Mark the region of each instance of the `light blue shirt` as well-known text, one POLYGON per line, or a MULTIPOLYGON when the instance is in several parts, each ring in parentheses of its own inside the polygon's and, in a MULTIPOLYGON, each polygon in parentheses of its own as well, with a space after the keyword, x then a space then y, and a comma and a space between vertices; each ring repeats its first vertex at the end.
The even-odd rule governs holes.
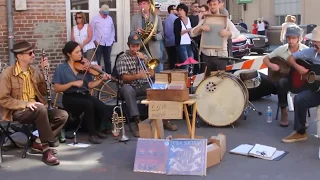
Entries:
POLYGON ((169 14, 167 18, 165 19, 164 24, 164 33, 165 41, 164 39, 165 45, 166 47, 175 46, 175 42, 174 27, 174 22, 176 18, 178 18, 177 16, 173 14, 169 14))
POLYGON ((317 52, 312 46, 311 48, 305 49, 301 51, 293 53, 292 55, 295 59, 299 59, 308 60, 314 63, 315 64, 320 64, 320 56, 317 52))
POLYGON ((106 18, 103 18, 100 14, 92 18, 91 26, 93 31, 93 40, 98 42, 100 41, 100 45, 103 46, 111 46, 115 40, 115 29, 113 21, 111 16, 108 15, 106 18), (102 39, 101 37, 102 35, 102 39), (101 39, 101 41, 99 40, 101 39))

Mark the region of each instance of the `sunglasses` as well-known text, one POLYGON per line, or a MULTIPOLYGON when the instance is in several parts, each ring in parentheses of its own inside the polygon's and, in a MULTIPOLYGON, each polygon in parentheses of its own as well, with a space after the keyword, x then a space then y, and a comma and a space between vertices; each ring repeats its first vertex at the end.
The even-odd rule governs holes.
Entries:
POLYGON ((82 19, 82 17, 76 17, 76 19, 82 19))
POLYGON ((28 54, 29 56, 33 56, 31 55, 34 54, 34 51, 29 51, 31 52, 26 52, 21 54, 28 54))

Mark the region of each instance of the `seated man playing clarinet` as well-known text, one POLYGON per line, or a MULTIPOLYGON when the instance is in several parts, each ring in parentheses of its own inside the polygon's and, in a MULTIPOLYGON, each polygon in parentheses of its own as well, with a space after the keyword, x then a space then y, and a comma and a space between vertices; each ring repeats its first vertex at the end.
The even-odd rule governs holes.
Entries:
MULTIPOLYGON (((0 102, 2 119, 10 121, 17 121, 23 124, 35 124, 39 132, 41 144, 36 142, 32 143, 32 150, 38 152, 42 153, 42 161, 48 165, 57 165, 61 162, 53 155, 58 152, 54 149, 49 148, 58 146, 58 142, 56 138, 60 133, 61 130, 68 118, 68 114, 66 111, 58 109, 54 109, 48 115, 47 103, 44 97, 50 89, 47 88, 44 76, 37 68, 31 65, 34 62, 35 56, 32 45, 26 41, 15 43, 11 52, 14 53, 17 62, 3 71, 1 77, 0 85, 1 89, 0 94, 0 102)), ((49 65, 46 58, 41 60, 41 66, 42 70, 49 65)))
MULTIPOLYGON (((307 140, 306 125, 306 115, 308 109, 320 105, 320 92, 316 92, 311 89, 313 85, 308 87, 309 89, 301 92, 297 94, 294 98, 294 128, 295 132, 284 138, 281 142, 289 143, 307 140)), ((305 49, 301 51, 294 53, 288 57, 287 62, 301 75, 307 75, 309 72, 308 66, 305 66, 301 63, 301 65, 297 63, 297 59, 301 62, 301 60, 306 60, 310 62, 319 66, 320 62, 320 27, 316 27, 312 32, 312 36, 311 38, 313 46, 312 48, 305 49)), ((303 76, 298 76, 295 82, 301 80, 301 77, 306 78, 303 76)), ((320 72, 317 66, 314 66, 315 70, 316 71, 320 72)), ((316 73, 316 75, 320 75, 320 73, 316 73)), ((314 87, 317 89, 320 87, 314 87)))
MULTIPOLYGON (((263 59, 264 64, 265 64, 274 71, 280 71, 280 69, 279 65, 270 62, 270 58, 271 59, 275 57, 280 57, 286 60, 291 54, 302 50, 308 48, 308 47, 300 42, 301 35, 302 31, 297 25, 293 25, 288 27, 286 33, 286 42, 288 43, 277 48, 269 54, 263 59)), ((287 105, 288 107, 287 94, 289 90, 288 79, 289 78, 281 78, 277 84, 278 104, 281 109, 281 115, 280 126, 285 127, 289 126, 288 116, 288 112, 287 105)))
MULTIPOLYGON (((139 137, 139 133, 138 124, 141 120, 140 115, 136 101, 136 97, 142 96, 146 96, 146 89, 151 87, 148 82, 151 78, 146 76, 154 76, 154 71, 150 69, 145 73, 142 67, 143 63, 145 64, 148 60, 147 56, 139 51, 140 50, 141 38, 137 33, 131 33, 128 38, 128 44, 129 50, 119 56, 116 63, 116 67, 118 74, 121 78, 122 83, 121 92, 121 97, 126 101, 126 105, 129 111, 130 116, 135 122, 134 136, 139 137)), ((171 130, 176 130, 177 128, 168 121, 164 121, 164 128, 171 130)))

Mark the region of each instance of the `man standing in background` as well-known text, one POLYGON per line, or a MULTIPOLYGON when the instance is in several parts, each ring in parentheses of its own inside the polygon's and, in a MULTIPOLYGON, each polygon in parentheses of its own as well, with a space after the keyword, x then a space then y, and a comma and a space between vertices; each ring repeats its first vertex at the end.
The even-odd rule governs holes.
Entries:
POLYGON ((175 44, 175 37, 173 29, 173 25, 174 21, 178 18, 177 15, 177 10, 175 5, 169 5, 167 9, 169 14, 165 20, 164 21, 164 36, 165 40, 164 41, 168 56, 168 60, 170 69, 176 68, 175 67, 176 62, 177 64, 177 56, 175 44))
POLYGON ((106 73, 111 74, 111 54, 112 46, 115 41, 115 29, 113 21, 111 16, 109 16, 109 6, 105 4, 100 7, 99 15, 93 17, 91 24, 92 29, 94 34, 93 38, 96 46, 99 46, 96 52, 96 60, 100 66, 101 57, 103 56, 104 61, 105 71, 106 73))

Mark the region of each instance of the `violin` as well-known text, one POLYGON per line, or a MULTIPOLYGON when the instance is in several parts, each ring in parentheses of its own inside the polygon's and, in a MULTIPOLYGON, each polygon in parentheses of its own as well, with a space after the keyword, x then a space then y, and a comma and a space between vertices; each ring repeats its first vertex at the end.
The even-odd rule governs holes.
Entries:
POLYGON ((102 71, 102 67, 98 65, 94 65, 90 64, 90 63, 87 58, 83 58, 79 61, 75 61, 73 65, 77 72, 82 72, 82 73, 86 72, 87 69, 87 72, 94 76, 99 76, 104 74, 108 74, 106 72, 102 71))

